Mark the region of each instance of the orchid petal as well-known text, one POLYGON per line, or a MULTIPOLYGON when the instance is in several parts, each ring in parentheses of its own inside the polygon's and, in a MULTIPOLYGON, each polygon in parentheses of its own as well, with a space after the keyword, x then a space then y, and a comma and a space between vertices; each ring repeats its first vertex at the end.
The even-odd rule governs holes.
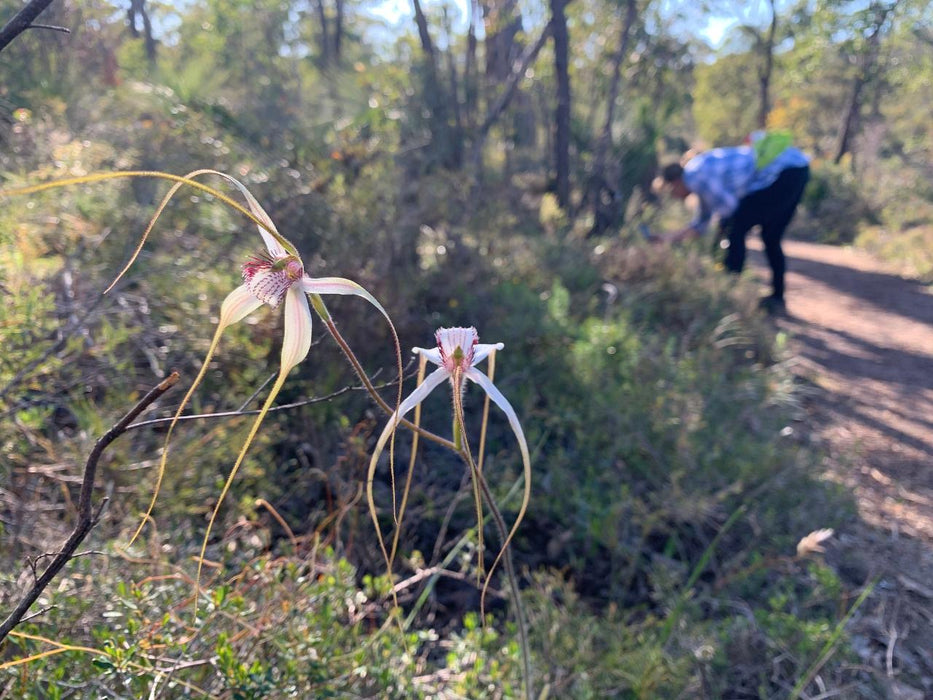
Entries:
POLYGON ((306 293, 318 295, 324 294, 343 295, 353 295, 361 297, 377 308, 390 325, 394 329, 391 318, 380 302, 362 286, 352 280, 338 277, 312 278, 306 275, 301 279, 301 285, 306 293))
POLYGON ((297 285, 290 287, 286 295, 284 317, 284 333, 281 358, 281 374, 286 374, 295 366, 305 359, 310 349, 312 337, 312 318, 308 302, 303 291, 297 285))
POLYGON ((374 467, 375 463, 382 451, 389 436, 397 426, 399 421, 411 410, 420 403, 439 385, 449 377, 449 373, 441 367, 433 372, 401 403, 399 407, 390 417, 373 451, 372 466, 374 467))
POLYGON ((434 389, 445 381, 450 375, 445 369, 439 368, 433 372, 400 404, 398 408, 390 417, 372 452, 366 480, 367 498, 369 504, 370 512, 382 551, 388 566, 392 560, 385 548, 373 497, 373 482, 377 464, 388 440, 405 414, 423 401, 434 389))
POLYGON ((264 224, 257 227, 269 253, 274 257, 281 257, 290 254, 296 254, 295 250, 287 250, 277 239, 278 232, 270 217, 244 185, 230 175, 217 171, 206 170, 201 172, 209 172, 225 179, 235 186, 245 198, 252 214, 264 224))
POLYGON ((222 304, 219 326, 221 329, 238 322, 244 318, 250 313, 261 306, 263 302, 252 294, 246 284, 238 287, 227 296, 222 304))
POLYGON ((475 366, 482 361, 486 359, 491 352, 496 351, 500 351, 504 348, 504 344, 500 342, 495 344, 477 344, 474 348, 474 353, 472 362, 472 366, 475 366))
POLYGON ((308 275, 304 275, 301 281, 302 287, 306 293, 313 294, 354 295, 362 297, 366 299, 381 309, 381 307, 372 295, 357 283, 345 278, 338 277, 312 278, 308 275))
POLYGON ((437 365, 441 365, 443 361, 440 350, 436 347, 428 349, 416 347, 412 349, 413 353, 421 355, 431 362, 437 365))
POLYGON ((465 376, 482 387, 490 397, 506 415, 518 442, 524 460, 530 464, 530 458, 525 437, 519 421, 515 412, 511 405, 505 397, 485 374, 474 368, 470 368, 463 372, 465 376))

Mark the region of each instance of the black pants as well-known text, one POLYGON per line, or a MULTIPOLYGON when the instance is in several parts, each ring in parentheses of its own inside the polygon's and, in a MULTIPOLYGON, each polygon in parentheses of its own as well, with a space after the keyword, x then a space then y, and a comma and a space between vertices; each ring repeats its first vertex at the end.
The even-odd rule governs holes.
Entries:
POLYGON ((761 234, 766 256, 772 272, 773 295, 782 300, 784 295, 785 258, 781 245, 781 239, 794 214, 809 178, 809 168, 805 166, 785 169, 769 187, 749 194, 741 199, 733 216, 723 222, 723 233, 728 237, 729 246, 724 262, 726 269, 737 274, 743 269, 746 252, 746 236, 750 229, 757 225, 761 226, 761 234))

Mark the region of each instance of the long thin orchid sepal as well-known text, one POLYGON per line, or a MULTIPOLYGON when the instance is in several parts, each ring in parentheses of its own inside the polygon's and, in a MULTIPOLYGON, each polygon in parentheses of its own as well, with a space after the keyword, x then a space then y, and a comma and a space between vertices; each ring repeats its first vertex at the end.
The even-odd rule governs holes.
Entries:
POLYGON ((60 188, 83 184, 91 184, 111 180, 127 178, 151 178, 167 180, 176 184, 163 199, 128 263, 106 290, 111 290, 137 258, 153 226, 168 202, 182 185, 187 185, 213 197, 250 219, 269 235, 278 239, 280 244, 291 252, 298 254, 293 245, 278 234, 271 222, 263 221, 247 208, 216 189, 192 179, 198 175, 212 173, 226 178, 230 177, 220 172, 206 169, 194 171, 185 176, 157 171, 120 171, 96 173, 27 186, 0 190, 0 197, 29 195, 60 188))
MULTIPOLYGON (((199 556, 195 601, 196 607, 203 559, 215 519, 236 474, 269 409, 280 391, 289 372, 306 357, 310 349, 312 325, 308 296, 319 299, 321 294, 357 295, 372 303, 386 319, 395 338, 397 334, 386 310, 370 293, 357 283, 343 278, 312 278, 307 275, 296 248, 277 231, 271 219, 244 185, 228 175, 217 171, 204 169, 194 171, 183 177, 156 172, 106 173, 40 185, 9 192, 9 194, 26 194, 62 186, 125 177, 161 177, 175 183, 159 205, 129 261, 113 282, 118 281, 134 262, 158 219, 170 200, 182 185, 188 185, 212 195, 243 213, 256 224, 266 249, 264 253, 249 260, 243 267, 244 283, 229 294, 222 304, 219 322, 200 370, 175 413, 167 431, 154 491, 146 512, 130 541, 135 541, 151 515, 165 474, 169 442, 175 425, 204 376, 225 329, 265 304, 275 308, 284 300, 285 329, 278 377, 254 422, 225 483, 211 516, 199 556), (219 176, 235 186, 246 200, 248 209, 221 193, 192 179, 204 175, 219 176)), ((396 339, 396 354, 400 386, 402 378, 401 353, 396 339)))
MULTIPOLYGON (((488 377, 477 369, 477 365, 496 351, 504 348, 502 344, 479 344, 475 328, 440 328, 436 334, 437 348, 414 348, 415 352, 438 366, 402 403, 390 417, 373 450, 367 476, 367 497, 378 540, 387 564, 391 568, 391 559, 385 548, 373 497, 373 485, 376 467, 389 436, 393 434, 407 413, 421 404, 434 389, 449 380, 452 388, 454 412, 455 450, 467 462, 474 484, 475 499, 479 499, 479 492, 485 497, 499 529, 503 545, 490 570, 483 588, 482 600, 484 600, 490 578, 499 561, 505 556, 507 572, 515 599, 526 680, 526 694, 531 697, 531 671, 525 621, 516 577, 509 553, 509 545, 526 513, 530 497, 531 468, 530 457, 523 431, 513 408, 488 377), (472 458, 466 437, 461 398, 466 378, 480 385, 489 397, 506 415, 518 442, 523 464, 524 492, 519 512, 511 528, 507 527, 496 505, 483 475, 472 458)), ((483 521, 481 502, 478 502, 479 528, 483 521)))

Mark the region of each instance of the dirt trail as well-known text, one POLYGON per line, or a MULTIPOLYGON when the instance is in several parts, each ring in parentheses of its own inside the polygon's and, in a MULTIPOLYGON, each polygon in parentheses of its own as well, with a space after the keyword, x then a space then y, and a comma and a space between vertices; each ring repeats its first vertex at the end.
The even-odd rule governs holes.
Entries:
MULTIPOLYGON (((813 437, 827 447, 826 477, 849 486, 857 501, 860 519, 838 534, 834 559, 843 576, 855 585, 879 576, 879 585, 851 629, 863 662, 879 674, 896 698, 933 698, 933 295, 922 285, 896 276, 867 254, 843 248, 787 240, 784 250, 788 257, 787 293, 788 315, 776 323, 789 333, 798 373, 817 387, 808 401, 813 437)), ((769 276, 760 248, 750 237, 751 261, 765 283, 769 276)))

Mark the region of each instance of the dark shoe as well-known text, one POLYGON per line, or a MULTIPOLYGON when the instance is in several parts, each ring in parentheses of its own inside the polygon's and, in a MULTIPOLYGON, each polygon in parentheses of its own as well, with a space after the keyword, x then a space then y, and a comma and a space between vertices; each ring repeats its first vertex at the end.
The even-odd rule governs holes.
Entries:
POLYGON ((759 308, 765 311, 769 315, 771 316, 786 315, 786 306, 783 298, 772 296, 762 298, 759 302, 759 308))

